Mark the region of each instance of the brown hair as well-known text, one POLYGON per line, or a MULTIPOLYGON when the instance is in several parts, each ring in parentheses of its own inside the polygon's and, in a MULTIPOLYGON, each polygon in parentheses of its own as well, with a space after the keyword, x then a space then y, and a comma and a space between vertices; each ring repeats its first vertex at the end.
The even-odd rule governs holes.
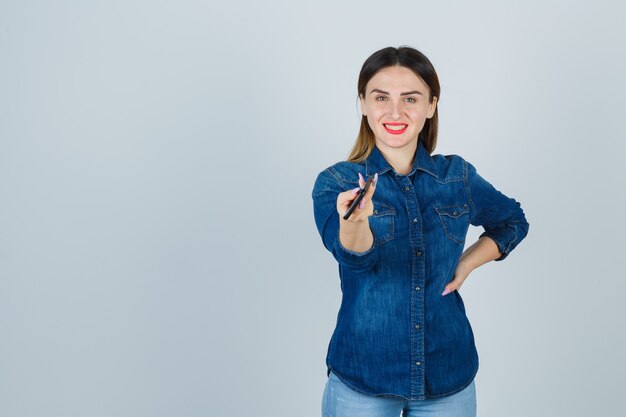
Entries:
MULTIPOLYGON (((437 74, 432 64, 424 54, 412 47, 402 46, 398 48, 388 47, 380 50, 371 55, 364 63, 360 72, 357 87, 359 97, 365 97, 365 91, 367 83, 378 71, 391 66, 401 66, 410 69, 428 85, 430 91, 429 100, 432 104, 433 96, 440 100, 440 86, 437 74)), ((351 162, 363 162, 375 147, 375 136, 368 124, 367 116, 362 116, 359 132, 355 143, 347 159, 351 162)), ((438 107, 436 107, 433 116, 425 121, 424 126, 417 139, 422 142, 428 152, 432 153, 436 146, 438 126, 438 107)))

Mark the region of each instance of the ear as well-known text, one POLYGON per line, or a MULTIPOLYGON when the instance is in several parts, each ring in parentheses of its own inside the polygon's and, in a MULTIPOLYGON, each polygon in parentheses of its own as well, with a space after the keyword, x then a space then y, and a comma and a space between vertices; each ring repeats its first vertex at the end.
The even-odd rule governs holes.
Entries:
POLYGON ((431 102, 429 105, 427 116, 428 119, 432 118, 436 109, 437 103, 437 97, 435 96, 434 95, 431 102))
POLYGON ((363 97, 364 96, 359 95, 360 107, 361 105, 361 111, 363 116, 367 116, 366 106, 365 101, 363 97))

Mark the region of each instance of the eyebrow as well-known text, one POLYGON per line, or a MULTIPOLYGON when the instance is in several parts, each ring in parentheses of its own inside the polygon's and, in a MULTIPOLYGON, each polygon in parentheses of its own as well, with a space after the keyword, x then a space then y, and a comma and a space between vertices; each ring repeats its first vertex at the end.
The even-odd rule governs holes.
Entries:
MULTIPOLYGON (((406 95, 415 94, 422 95, 422 92, 417 90, 413 90, 413 91, 404 92, 399 95, 403 96, 406 95)), ((389 92, 384 91, 379 89, 374 89, 370 91, 370 95, 371 94, 376 92, 384 94, 389 95, 389 92)))

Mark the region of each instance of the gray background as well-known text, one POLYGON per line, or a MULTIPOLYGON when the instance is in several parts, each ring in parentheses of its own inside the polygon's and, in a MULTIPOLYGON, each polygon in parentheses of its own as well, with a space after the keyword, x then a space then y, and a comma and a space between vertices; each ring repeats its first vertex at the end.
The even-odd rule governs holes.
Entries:
MULTIPOLYGON (((125 1, 100 2, 0 2, 0 416, 319 416, 326 371, 324 360, 341 298, 336 262, 324 248, 313 223, 311 191, 317 172, 347 156, 356 136, 359 119, 355 86, 362 61, 379 48, 406 44, 422 50, 434 64, 441 80, 439 153, 463 155, 499 190, 521 201, 531 225, 527 239, 503 262, 492 262, 473 272, 461 289, 475 333, 481 364, 476 381, 480 416, 623 416, 626 340, 624 191, 626 34, 620 2, 534 1, 516 5, 503 2, 267 2, 125 1)), ((471 228, 468 244, 483 230, 471 228)))

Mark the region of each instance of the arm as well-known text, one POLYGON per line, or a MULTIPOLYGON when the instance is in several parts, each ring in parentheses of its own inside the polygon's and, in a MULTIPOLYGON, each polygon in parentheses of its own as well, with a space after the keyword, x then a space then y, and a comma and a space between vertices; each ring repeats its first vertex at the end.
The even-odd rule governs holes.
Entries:
MULTIPOLYGON (((314 209, 315 222, 325 248, 331 252, 341 267, 348 268, 362 272, 372 268, 378 257, 378 252, 374 242, 373 234, 369 226, 367 205, 371 206, 371 195, 364 198, 366 205, 363 209, 357 209, 346 222, 341 216, 354 197, 354 191, 350 189, 346 191, 328 169, 318 174, 312 193, 314 209)), ((368 193, 373 193, 372 187, 368 193)))
POLYGON ((367 218, 363 220, 353 221, 349 219, 345 221, 340 214, 339 217, 339 233, 340 245, 346 249, 355 252, 365 252, 372 247, 374 240, 372 232, 369 226, 369 222, 367 218))
POLYGON ((464 251, 457 266, 453 280, 447 285, 442 295, 446 295, 455 290, 459 290, 465 280, 473 270, 486 263, 502 256, 496 243, 490 238, 486 236, 482 236, 473 244, 464 251))
POLYGON ((374 239, 372 231, 369 226, 369 218, 373 213, 372 197, 375 190, 378 176, 376 174, 366 194, 361 201, 360 206, 351 215, 347 220, 343 220, 343 215, 351 205, 359 190, 365 186, 365 180, 359 172, 359 183, 360 187, 338 194, 337 199, 337 212, 339 216, 339 242, 343 247, 355 252, 365 252, 374 245, 374 239))
POLYGON ((486 236, 481 237, 473 244, 464 251, 458 265, 469 273, 480 266, 490 261, 500 258, 502 255, 496 243, 490 238, 486 236))
POLYGON ((473 165, 466 161, 466 187, 468 191, 470 206, 470 223, 475 226, 482 226, 484 230, 480 237, 489 237, 497 245, 500 255, 494 261, 503 261, 508 255, 528 234, 529 225, 519 202, 512 198, 508 197, 496 189, 477 173, 473 165))
POLYGON ((462 254, 456 269, 454 279, 447 285, 443 295, 460 289, 464 281, 471 272, 480 266, 492 260, 501 261, 526 237, 529 226, 519 202, 506 196, 496 189, 479 175, 471 164, 466 161, 466 184, 472 211, 470 223, 476 226, 483 226, 484 230, 477 241, 465 250, 462 254))

